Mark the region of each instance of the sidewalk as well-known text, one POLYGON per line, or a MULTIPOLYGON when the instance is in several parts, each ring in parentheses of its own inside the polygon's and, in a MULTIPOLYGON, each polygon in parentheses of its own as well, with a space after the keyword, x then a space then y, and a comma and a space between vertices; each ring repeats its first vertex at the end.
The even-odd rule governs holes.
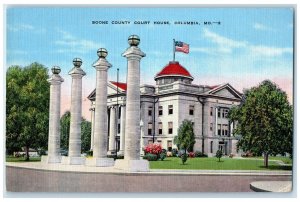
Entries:
MULTIPOLYGON (((251 170, 182 170, 176 169, 178 170, 172 169, 150 169, 150 172, 133 172, 139 174, 145 174, 152 175, 150 174, 163 175, 250 175, 263 176, 267 175, 270 176, 274 175, 281 176, 291 176, 293 171, 273 171, 251 170)), ((6 166, 24 168, 29 169, 42 170, 53 171, 68 172, 91 173, 111 173, 120 174, 133 173, 127 171, 116 169, 113 167, 92 167, 81 165, 73 165, 51 164, 46 164, 39 162, 28 162, 22 163, 10 162, 6 162, 6 166)))

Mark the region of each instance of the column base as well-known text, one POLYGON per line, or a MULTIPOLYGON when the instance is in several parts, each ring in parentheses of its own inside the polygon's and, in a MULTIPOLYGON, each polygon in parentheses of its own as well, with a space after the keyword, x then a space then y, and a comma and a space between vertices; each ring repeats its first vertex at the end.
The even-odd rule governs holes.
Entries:
POLYGON ((95 157, 86 159, 85 165, 87 166, 100 167, 113 167, 115 162, 113 158, 93 158, 95 157))
POLYGON ((86 158, 84 157, 73 157, 63 156, 61 162, 62 164, 71 165, 84 165, 85 163, 86 158))
POLYGON ((54 163, 52 164, 57 163, 61 163, 62 157, 60 155, 56 156, 44 156, 44 154, 41 158, 41 162, 45 164, 50 164, 54 163))
POLYGON ((123 150, 119 150, 121 151, 117 152, 117 155, 120 156, 124 156, 124 151, 123 150))
POLYGON ((109 150, 107 153, 107 155, 115 155, 116 151, 115 153, 115 150, 109 150))
POLYGON ((115 163, 115 164, 114 168, 117 169, 123 170, 131 172, 149 172, 149 162, 146 160, 133 160, 117 159, 115 163))

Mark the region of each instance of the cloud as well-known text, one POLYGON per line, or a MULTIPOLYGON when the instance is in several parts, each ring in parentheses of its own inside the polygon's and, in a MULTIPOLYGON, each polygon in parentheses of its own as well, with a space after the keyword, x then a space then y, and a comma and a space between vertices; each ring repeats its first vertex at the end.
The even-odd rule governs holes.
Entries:
POLYGON ((281 56, 285 54, 293 54, 293 48, 285 47, 276 47, 260 45, 254 45, 246 41, 240 41, 231 39, 213 32, 207 29, 204 29, 203 33, 203 37, 204 37, 216 45, 217 46, 201 47, 195 47, 191 48, 190 52, 200 52, 212 55, 226 54, 228 55, 232 53, 234 49, 239 49, 238 55, 241 55, 243 53, 247 55, 251 55, 253 60, 253 57, 268 57, 281 56))
POLYGON ((281 48, 277 47, 259 46, 250 46, 250 52, 255 55, 265 56, 269 57, 278 56, 282 56, 284 54, 292 54, 293 52, 293 48, 281 48))
POLYGON ((205 28, 203 33, 206 38, 211 40, 212 42, 217 44, 219 47, 224 48, 230 49, 231 48, 237 48, 244 47, 249 43, 246 41, 240 41, 231 39, 220 35, 216 33, 212 32, 205 28))
POLYGON ((55 41, 54 43, 59 47, 56 51, 56 52, 61 53, 76 53, 83 54, 91 51, 91 50, 95 51, 96 50, 103 46, 103 45, 93 41, 84 39, 81 39, 74 36, 70 33, 65 31, 59 30, 57 30, 61 37, 60 39, 55 41))
POLYGON ((255 23, 254 22, 253 27, 255 30, 266 31, 274 31, 274 29, 265 25, 264 25, 260 23, 255 23))
POLYGON ((30 30, 34 30, 35 29, 32 25, 26 24, 16 24, 14 25, 9 25, 7 26, 8 30, 15 32, 22 31, 30 30))

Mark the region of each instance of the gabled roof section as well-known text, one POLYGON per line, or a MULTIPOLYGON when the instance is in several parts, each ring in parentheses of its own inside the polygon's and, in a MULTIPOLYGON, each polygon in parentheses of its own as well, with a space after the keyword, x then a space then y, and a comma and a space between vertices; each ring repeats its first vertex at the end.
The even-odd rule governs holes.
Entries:
MULTIPOLYGON (((112 93, 114 94, 117 92, 117 88, 119 93, 123 93, 126 92, 127 88, 127 83, 111 81, 109 81, 107 86, 108 88, 108 95, 112 93)), ((97 89, 94 89, 87 98, 90 100, 94 100, 96 95, 96 91, 95 90, 97 89)))
POLYGON ((228 83, 224 83, 226 84, 214 85, 216 86, 210 86, 211 90, 207 91, 206 94, 219 95, 217 96, 228 97, 233 97, 241 99, 242 98, 242 94, 234 88, 228 83))
POLYGON ((118 82, 112 81, 109 82, 112 83, 117 89, 117 87, 122 90, 125 91, 127 90, 127 83, 118 82))

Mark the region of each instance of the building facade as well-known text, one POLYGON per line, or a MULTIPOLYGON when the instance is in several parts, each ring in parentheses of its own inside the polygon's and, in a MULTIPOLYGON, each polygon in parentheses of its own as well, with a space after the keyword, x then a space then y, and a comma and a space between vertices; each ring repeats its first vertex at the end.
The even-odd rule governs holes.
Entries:
MULTIPOLYGON (((225 155, 233 154, 237 154, 236 148, 237 138, 233 136, 232 132, 236 124, 228 121, 227 115, 229 110, 232 106, 239 105, 242 97, 242 95, 228 83, 214 86, 200 85, 196 85, 192 83, 194 78, 179 62, 171 61, 154 77, 157 85, 144 85, 140 86, 141 98, 141 112, 140 116, 141 138, 141 147, 153 142, 157 142, 161 144, 164 149, 170 150, 176 147, 173 140, 181 123, 186 119, 192 121, 196 140, 194 147, 194 151, 200 151, 212 157, 218 149, 222 150, 225 155)), ((124 116, 126 105, 126 91, 127 87, 126 83, 110 81, 108 85, 108 95, 107 99, 108 111, 109 116, 108 121, 109 131, 117 131, 109 134, 109 145, 107 151, 118 151, 118 154, 123 154, 125 134, 125 121, 124 116)), ((87 97, 91 102, 92 121, 91 148, 93 150, 94 118, 94 112, 93 108, 95 100, 95 90, 87 97)))

